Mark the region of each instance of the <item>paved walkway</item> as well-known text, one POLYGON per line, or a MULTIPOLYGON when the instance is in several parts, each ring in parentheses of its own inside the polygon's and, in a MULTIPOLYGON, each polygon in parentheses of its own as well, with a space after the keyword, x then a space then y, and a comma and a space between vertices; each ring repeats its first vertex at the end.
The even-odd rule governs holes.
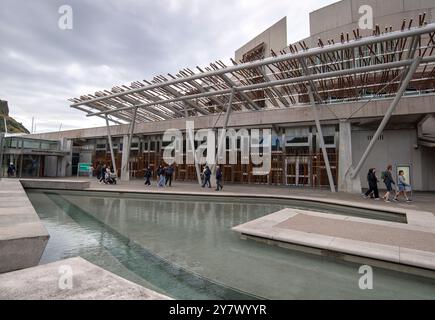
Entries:
POLYGON ((120 300, 168 300, 170 298, 126 280, 91 263, 79 257, 77 257, 48 264, 9 273, 0 274, 0 299, 9 300, 120 300))
POLYGON ((158 188, 154 181, 151 187, 144 186, 143 180, 134 180, 127 182, 120 182, 116 185, 109 185, 99 184, 96 179, 91 179, 91 188, 101 190, 116 190, 142 192, 154 192, 169 193, 174 192, 178 193, 201 194, 226 194, 237 195, 239 194, 255 196, 260 195, 305 197, 316 198, 320 200, 337 200, 351 202, 355 204, 360 204, 374 206, 386 209, 409 209, 426 211, 431 212, 435 215, 435 193, 421 193, 413 192, 413 203, 405 203, 403 200, 398 203, 386 203, 382 201, 377 201, 369 199, 364 199, 359 195, 350 194, 338 192, 339 193, 332 193, 328 190, 324 189, 298 188, 269 186, 263 185, 236 185, 226 184, 223 191, 217 193, 214 189, 202 188, 195 183, 178 182, 174 182, 172 187, 158 188))

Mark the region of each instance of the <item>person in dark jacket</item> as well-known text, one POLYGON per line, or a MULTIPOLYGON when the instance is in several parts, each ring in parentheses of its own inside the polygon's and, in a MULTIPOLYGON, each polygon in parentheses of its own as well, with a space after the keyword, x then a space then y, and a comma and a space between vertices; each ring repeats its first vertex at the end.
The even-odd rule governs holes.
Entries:
POLYGON ((216 172, 216 185, 217 183, 216 191, 224 190, 223 189, 222 180, 223 176, 222 175, 222 171, 220 167, 218 166, 217 165, 216 172))
POLYGON ((104 164, 101 168, 100 178, 99 182, 100 184, 105 181, 105 177, 107 169, 107 166, 104 164))
POLYGON ((209 188, 211 188, 211 184, 210 180, 211 176, 211 171, 209 167, 207 166, 206 165, 204 172, 204 181, 202 187, 204 188, 207 184, 209 188))
POLYGON ((7 173, 8 175, 8 177, 13 177, 15 175, 16 169, 14 164, 12 163, 10 163, 8 167, 7 173))
POLYGON ((97 180, 100 180, 101 178, 102 171, 102 167, 101 163, 98 163, 96 170, 97 178, 97 180))
POLYGON ((174 172, 174 169, 172 165, 169 165, 169 167, 167 167, 166 172, 166 180, 165 185, 168 185, 168 183, 170 188, 171 186, 172 180, 174 172))
POLYGON ((161 164, 157 170, 158 183, 158 187, 164 187, 165 185, 165 169, 161 164))
POLYGON ((377 185, 379 181, 378 180, 376 176, 376 170, 377 169, 373 168, 369 170, 367 177, 368 184, 369 186, 369 190, 364 194, 364 198, 368 198, 370 196, 376 200, 380 200, 379 196, 378 185, 377 185), (373 196, 370 195, 374 194, 373 195, 373 196))
POLYGON ((150 181, 152 174, 151 167, 150 169, 149 165, 145 171, 144 177, 145 179, 145 185, 150 186, 151 186, 151 182, 150 181))
POLYGON ((395 186, 396 184, 392 176, 392 169, 393 169, 392 165, 390 165, 386 168, 388 169, 382 174, 382 178, 387 190, 383 198, 385 202, 390 202, 390 193, 393 192, 393 186, 392 188, 393 183, 395 186))

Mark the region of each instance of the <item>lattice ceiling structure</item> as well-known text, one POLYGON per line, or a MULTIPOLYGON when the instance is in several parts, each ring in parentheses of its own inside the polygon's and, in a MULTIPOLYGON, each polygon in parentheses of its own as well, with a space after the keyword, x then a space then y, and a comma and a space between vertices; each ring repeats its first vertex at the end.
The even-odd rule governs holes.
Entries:
POLYGON ((395 32, 386 27, 383 33, 377 26, 372 36, 363 38, 359 35, 359 30, 354 30, 352 35, 342 33, 338 44, 330 40, 326 44, 320 39, 316 48, 308 48, 304 42, 292 45, 278 53, 272 52, 272 57, 249 62, 237 62, 231 59, 232 65, 228 66, 221 61, 217 61, 204 68, 197 67, 195 72, 187 67, 175 75, 157 76, 151 81, 144 80, 71 99, 71 107, 84 111, 89 116, 109 117, 114 123, 145 122, 184 118, 215 114, 225 112, 233 91, 232 110, 238 112, 284 108, 309 103, 308 86, 314 89, 316 104, 326 104, 342 101, 357 101, 373 97, 394 96, 401 84, 406 73, 417 56, 421 57, 420 64, 407 89, 431 92, 435 90, 435 24, 426 24, 424 15, 420 15, 418 25, 414 27, 404 21, 401 30, 395 32))

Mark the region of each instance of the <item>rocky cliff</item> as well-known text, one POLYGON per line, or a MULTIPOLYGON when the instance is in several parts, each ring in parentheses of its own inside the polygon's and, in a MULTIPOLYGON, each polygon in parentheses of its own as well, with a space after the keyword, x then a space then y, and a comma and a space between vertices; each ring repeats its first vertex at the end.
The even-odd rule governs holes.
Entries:
POLYGON ((9 111, 8 102, 6 101, 0 100, 0 132, 5 132, 4 123, 3 117, 4 118, 5 117, 7 121, 8 133, 29 133, 29 132, 22 124, 17 122, 16 120, 11 117, 9 117, 9 111))

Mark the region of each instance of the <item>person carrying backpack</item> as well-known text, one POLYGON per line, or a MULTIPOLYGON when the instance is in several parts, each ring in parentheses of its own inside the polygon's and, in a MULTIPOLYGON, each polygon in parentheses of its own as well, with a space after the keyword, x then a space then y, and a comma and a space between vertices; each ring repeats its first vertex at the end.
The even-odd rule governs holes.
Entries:
POLYGON ((385 202, 390 202, 389 197, 390 199, 390 193, 393 192, 393 186, 392 188, 393 183, 395 186, 396 184, 392 176, 392 169, 393 169, 392 165, 389 165, 386 171, 382 172, 381 178, 383 181, 386 187, 387 191, 384 196, 383 198, 385 202))

